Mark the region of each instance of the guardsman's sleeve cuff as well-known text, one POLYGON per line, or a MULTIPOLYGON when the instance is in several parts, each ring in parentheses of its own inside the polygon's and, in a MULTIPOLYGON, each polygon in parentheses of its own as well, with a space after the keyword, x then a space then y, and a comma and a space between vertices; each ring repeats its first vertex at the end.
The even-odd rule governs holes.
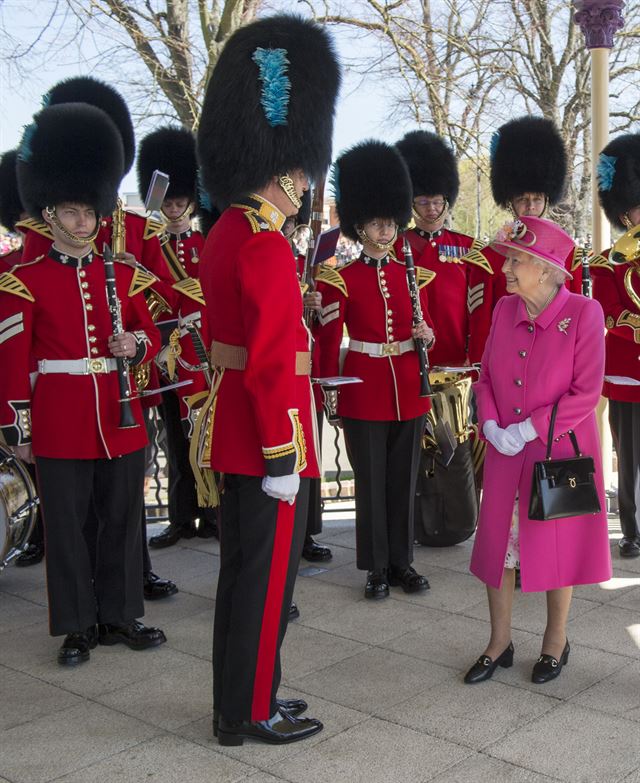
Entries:
POLYGON ((148 348, 151 344, 151 340, 143 330, 133 331, 136 343, 136 353, 130 360, 130 364, 137 365, 143 362, 146 356, 148 348))
POLYGON ((11 399, 8 403, 14 414, 14 422, 8 425, 0 426, 0 430, 5 442, 9 446, 17 446, 26 445, 31 443, 31 413, 29 401, 25 400, 16 401, 11 399))
POLYGON ((280 445, 269 447, 263 447, 262 451, 265 462, 265 475, 276 477, 299 473, 307 467, 306 453, 306 443, 303 430, 299 418, 298 409, 289 409, 288 414, 292 424, 292 441, 280 445))

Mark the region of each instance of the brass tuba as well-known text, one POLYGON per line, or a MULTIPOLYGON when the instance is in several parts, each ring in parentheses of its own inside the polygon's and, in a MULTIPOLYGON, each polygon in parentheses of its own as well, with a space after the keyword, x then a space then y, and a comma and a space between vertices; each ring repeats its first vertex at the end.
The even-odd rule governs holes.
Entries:
POLYGON ((624 285, 628 295, 638 311, 640 313, 640 296, 635 289, 633 285, 633 277, 640 275, 640 225, 631 228, 614 243, 609 254, 609 261, 614 265, 628 265, 629 267, 625 273, 624 280, 624 285))

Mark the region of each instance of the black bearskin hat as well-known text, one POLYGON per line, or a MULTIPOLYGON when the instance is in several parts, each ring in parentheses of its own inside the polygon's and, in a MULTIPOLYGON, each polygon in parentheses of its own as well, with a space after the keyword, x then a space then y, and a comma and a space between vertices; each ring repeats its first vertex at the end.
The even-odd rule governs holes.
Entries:
POLYGON ((2 155, 0 159, 0 223, 5 227, 11 231, 15 231, 15 225, 20 219, 21 213, 24 211, 18 190, 16 171, 17 154, 17 150, 10 150, 2 155))
POLYGON ((124 153, 124 175, 131 169, 135 154, 135 138, 133 125, 127 104, 119 92, 109 85, 92 77, 82 76, 63 80, 50 89, 48 93, 43 97, 43 107, 67 103, 87 103, 105 112, 115 124, 121 134, 124 153))
POLYGON ((45 108, 35 115, 33 123, 25 129, 18 151, 17 174, 19 192, 26 211, 35 219, 42 220, 42 209, 48 206, 53 207, 63 202, 73 202, 91 205, 99 215, 108 215, 115 208, 119 184, 123 175, 123 152, 121 136, 112 120, 101 110, 84 103, 69 103, 45 108))
POLYGON ((600 154, 597 168, 599 197, 601 205, 610 223, 621 229, 627 229, 620 219, 620 215, 624 215, 628 210, 640 204, 640 133, 622 135, 610 141, 600 154))
POLYGON ((400 228, 404 228, 411 219, 412 197, 411 178, 406 164, 396 147, 374 140, 367 140, 354 146, 340 156, 332 169, 331 180, 342 234, 355 241, 360 241, 355 227, 375 218, 394 219, 400 228))
POLYGON ((196 157, 195 136, 185 128, 167 126, 149 134, 141 141, 138 151, 137 169, 139 194, 143 200, 146 196, 154 170, 158 169, 169 176, 169 186, 165 198, 187 197, 192 201, 196 201, 198 170, 196 157))
POLYGON ((524 116, 503 124, 494 134, 491 141, 491 184, 493 196, 496 204, 503 208, 509 208, 513 198, 526 192, 546 194, 550 205, 556 204, 563 195, 567 170, 567 158, 564 143, 553 121, 540 117, 524 116))
POLYGON ((251 192, 262 188, 274 177, 301 167, 311 180, 323 176, 330 163, 334 108, 340 82, 340 71, 332 41, 326 30, 313 22, 294 15, 277 15, 259 20, 237 30, 227 42, 216 64, 207 88, 197 139, 198 155, 204 185, 216 205, 223 209, 230 203, 251 192))
POLYGON ((454 153, 448 144, 436 134, 427 131, 420 130, 407 133, 396 145, 408 166, 413 186, 413 197, 443 195, 448 201, 452 208, 458 196, 459 186, 459 177, 454 153))

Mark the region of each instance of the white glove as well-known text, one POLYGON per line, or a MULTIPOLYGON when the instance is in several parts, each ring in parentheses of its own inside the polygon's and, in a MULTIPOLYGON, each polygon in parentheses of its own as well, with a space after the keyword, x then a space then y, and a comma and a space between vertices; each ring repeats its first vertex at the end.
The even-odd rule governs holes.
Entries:
POLYGON ((483 433, 489 442, 501 453, 507 456, 513 456, 519 453, 524 447, 524 440, 520 437, 517 438, 506 429, 500 428, 495 420, 487 420, 483 426, 483 433))
POLYGON ((523 446, 528 442, 535 440, 538 436, 534 426, 530 417, 525 420, 525 421, 509 425, 506 429, 506 431, 515 437, 523 446))
POLYGON ((265 476, 262 481, 262 490, 269 496, 278 500, 286 501, 291 505, 295 503, 295 498, 300 486, 300 478, 298 473, 275 477, 269 476, 265 476))

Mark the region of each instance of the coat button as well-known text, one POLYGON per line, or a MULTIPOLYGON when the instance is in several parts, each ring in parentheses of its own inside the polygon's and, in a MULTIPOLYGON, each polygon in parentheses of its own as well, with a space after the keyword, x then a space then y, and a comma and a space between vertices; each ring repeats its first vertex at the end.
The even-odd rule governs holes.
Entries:
POLYGON ((518 378, 516 379, 514 379, 514 384, 519 387, 521 387, 523 384, 522 380, 518 378))
POLYGON ((524 350, 520 350, 522 351, 519 351, 519 355, 521 358, 525 358, 527 354, 528 353, 524 350))
POLYGON ((518 415, 522 413, 521 408, 517 407, 514 407, 513 412, 518 415))
POLYGON ((527 327, 528 332, 531 333, 534 331, 534 328, 533 324, 529 324, 527 327))

